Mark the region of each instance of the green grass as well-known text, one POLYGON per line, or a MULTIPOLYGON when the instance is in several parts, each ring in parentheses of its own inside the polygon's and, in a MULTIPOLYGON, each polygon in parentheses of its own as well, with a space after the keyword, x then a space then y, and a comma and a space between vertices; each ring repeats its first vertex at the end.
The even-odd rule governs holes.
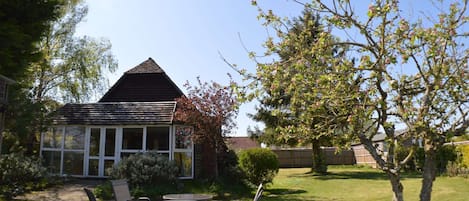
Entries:
MULTIPOLYGON (((304 200, 327 201, 366 201, 391 200, 392 194, 389 181, 387 179, 386 175, 378 170, 369 168, 362 168, 351 166, 330 166, 328 170, 330 174, 322 176, 311 174, 307 168, 281 169, 274 181, 273 185, 268 186, 264 194, 263 200, 271 201, 282 200, 291 201, 304 200)), ((469 199, 469 179, 460 177, 446 177, 442 176, 437 178, 434 184, 432 196, 433 200, 464 201, 469 199)), ((420 176, 416 174, 407 174, 403 176, 402 182, 404 186, 404 196, 406 201, 416 201, 418 198, 421 182, 420 176)))
MULTIPOLYGON (((391 200, 392 194, 390 184, 385 174, 378 170, 364 167, 348 166, 329 166, 328 175, 315 175, 309 172, 310 168, 302 168, 280 169, 279 174, 274 178, 274 183, 267 186, 264 192, 261 200, 266 201, 298 201, 302 200, 325 201, 387 201, 391 200)), ((255 188, 248 188, 241 184, 237 184, 230 180, 221 180, 217 182, 212 182, 196 180, 183 180, 178 189, 161 189, 161 187, 155 187, 155 189, 143 189, 142 195, 152 195, 160 193, 202 193, 215 195, 215 200, 252 200, 255 192, 255 188)), ((469 178, 440 176, 435 180, 432 196, 432 200, 439 201, 467 201, 469 197, 469 178)), ((418 199, 421 182, 420 175, 416 174, 404 174, 402 180, 404 187, 404 196, 406 201, 417 201, 418 199)), ((157 195, 152 198, 157 199, 157 195)))

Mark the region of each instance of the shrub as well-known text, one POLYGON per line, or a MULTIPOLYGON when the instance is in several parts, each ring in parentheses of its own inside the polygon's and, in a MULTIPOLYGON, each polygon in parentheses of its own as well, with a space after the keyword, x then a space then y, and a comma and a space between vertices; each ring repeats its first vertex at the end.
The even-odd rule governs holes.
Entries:
POLYGON ((226 150, 226 151, 219 154, 218 164, 219 172, 220 179, 224 180, 228 180, 232 183, 241 183, 245 176, 244 177, 244 172, 239 168, 238 163, 238 157, 234 151, 229 149, 226 150))
POLYGON ((446 167, 446 175, 451 177, 460 175, 462 173, 461 169, 462 170, 459 165, 455 162, 449 162, 446 167))
MULTIPOLYGON (((456 152, 456 147, 451 145, 447 145, 438 150, 436 154, 436 163, 437 169, 439 173, 444 173, 449 162, 456 162, 458 157, 457 150, 456 152)), ((425 160, 425 152, 423 148, 418 148, 416 153, 415 156, 415 164, 418 169, 420 169, 423 167, 425 160)))
MULTIPOLYGON (((410 151, 410 148, 401 146, 398 146, 396 150, 397 158, 400 161, 404 160, 408 155, 410 151)), ((411 160, 402 166, 404 167, 402 167, 404 171, 416 171, 417 167, 416 166, 416 160, 411 160)), ((414 158, 419 158, 423 152, 422 153, 423 149, 420 152, 418 151, 415 153, 414 158)), ((420 164, 423 165, 423 164, 424 163, 420 164)))
POLYGON ((248 181, 256 186, 260 183, 271 183, 273 179, 278 172, 279 168, 279 163, 277 157, 275 153, 268 149, 258 148, 253 148, 255 149, 250 149, 239 152, 239 165, 241 169, 245 174, 248 181))
POLYGON ((103 200, 112 200, 113 198, 113 193, 112 186, 111 182, 108 181, 104 183, 97 186, 96 187, 93 192, 97 198, 101 198, 103 200))
POLYGON ((449 162, 456 162, 457 160, 458 155, 456 150, 456 146, 450 145, 446 145, 448 146, 443 146, 437 153, 437 158, 436 156, 437 162, 437 167, 440 173, 442 173, 446 172, 446 168, 449 162))
POLYGON ((130 156, 122 160, 115 166, 110 170, 110 174, 111 178, 116 179, 127 179, 128 183, 132 186, 139 186, 152 185, 165 184, 163 185, 171 184, 175 184, 177 180, 178 168, 174 162, 169 160, 168 158, 152 152, 146 153, 138 153, 130 156))
POLYGON ((459 145, 457 149, 460 154, 460 160, 461 166, 465 168, 469 168, 469 145, 459 145))
POLYGON ((0 193, 4 198, 8 200, 15 196, 22 194, 29 190, 35 190, 33 189, 43 188, 47 183, 47 174, 46 169, 41 165, 41 161, 37 158, 29 157, 16 153, 6 154, 0 156, 0 193))

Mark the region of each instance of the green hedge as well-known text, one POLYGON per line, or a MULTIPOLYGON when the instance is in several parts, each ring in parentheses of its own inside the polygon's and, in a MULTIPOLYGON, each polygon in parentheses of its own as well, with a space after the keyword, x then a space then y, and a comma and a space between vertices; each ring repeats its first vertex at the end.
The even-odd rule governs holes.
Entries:
POLYGON ((278 172, 279 168, 279 164, 277 156, 275 153, 268 149, 259 148, 250 149, 244 150, 239 153, 239 165, 241 169, 245 174, 248 181, 252 184, 257 185, 261 183, 271 183, 273 179, 278 172))

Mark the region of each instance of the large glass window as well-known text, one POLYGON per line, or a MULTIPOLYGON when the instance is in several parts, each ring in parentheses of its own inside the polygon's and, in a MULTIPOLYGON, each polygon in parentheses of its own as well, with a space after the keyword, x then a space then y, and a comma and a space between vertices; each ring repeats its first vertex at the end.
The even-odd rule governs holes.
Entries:
POLYGON ((104 163, 104 176, 109 176, 109 172, 111 168, 112 168, 114 164, 114 160, 105 160, 104 163))
POLYGON ((174 159, 176 163, 179 168, 179 176, 182 177, 192 177, 192 153, 190 152, 178 152, 174 153, 174 159))
POLYGON ((123 132, 122 149, 137 149, 141 150, 142 149, 143 137, 143 128, 123 128, 123 132))
POLYGON ((90 135, 90 148, 89 155, 92 156, 99 156, 100 138, 100 128, 91 128, 90 135))
POLYGON ((42 154, 42 156, 44 167, 46 167, 48 171, 49 172, 53 174, 60 174, 61 156, 61 152, 59 151, 43 151, 42 154))
POLYGON ((174 160, 180 169, 179 176, 183 178, 192 178, 193 174, 194 158, 192 136, 194 131, 193 127, 187 126, 165 126, 161 126, 135 127, 100 127, 88 128, 77 126, 66 126, 53 128, 46 132, 42 136, 41 153, 44 159, 44 165, 48 168, 49 172, 57 174, 93 176, 107 176, 105 169, 110 168, 117 161, 132 154, 138 153, 144 151, 153 151, 165 156, 169 159, 174 160))
POLYGON ((65 130, 65 149, 75 149, 82 150, 84 149, 85 129, 84 127, 66 127, 65 130))
POLYGON ((48 130, 48 131, 43 134, 43 141, 42 141, 44 149, 45 148, 62 148, 63 131, 63 127, 55 127, 48 130))
POLYGON ((83 175, 83 160, 84 154, 79 152, 70 152, 66 151, 64 152, 63 161, 63 174, 72 175, 83 175))
POLYGON ((56 174, 79 175, 83 175, 83 168, 85 140, 85 127, 73 126, 67 127, 56 127, 51 129, 47 132, 43 133, 42 138, 42 156, 44 160, 44 165, 50 173, 56 174))
POLYGON ((193 127, 187 126, 175 126, 174 137, 175 137, 174 144, 174 154, 173 152, 174 159, 179 168, 180 172, 179 173, 179 177, 188 178, 192 178, 193 166, 193 149, 192 136, 194 131, 193 127))
POLYGON ((91 159, 89 160, 88 171, 88 175, 91 176, 99 176, 99 159, 91 159))
POLYGON ((164 151, 169 151, 169 127, 148 127, 147 130, 146 146, 147 150, 164 151))
POLYGON ((105 146, 105 156, 114 156, 115 154, 115 147, 116 129, 114 128, 106 128, 105 146))
POLYGON ((193 131, 193 128, 188 126, 177 126, 175 132, 175 148, 178 149, 191 149, 192 147, 192 141, 191 139, 193 131))

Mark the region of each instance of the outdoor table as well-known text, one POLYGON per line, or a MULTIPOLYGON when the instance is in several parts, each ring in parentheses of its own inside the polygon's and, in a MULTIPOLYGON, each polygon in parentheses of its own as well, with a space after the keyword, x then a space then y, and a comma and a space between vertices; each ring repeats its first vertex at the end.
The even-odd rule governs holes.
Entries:
POLYGON ((164 195, 163 198, 165 200, 196 200, 201 201, 212 200, 213 196, 212 195, 202 194, 166 194, 168 195, 164 195))

